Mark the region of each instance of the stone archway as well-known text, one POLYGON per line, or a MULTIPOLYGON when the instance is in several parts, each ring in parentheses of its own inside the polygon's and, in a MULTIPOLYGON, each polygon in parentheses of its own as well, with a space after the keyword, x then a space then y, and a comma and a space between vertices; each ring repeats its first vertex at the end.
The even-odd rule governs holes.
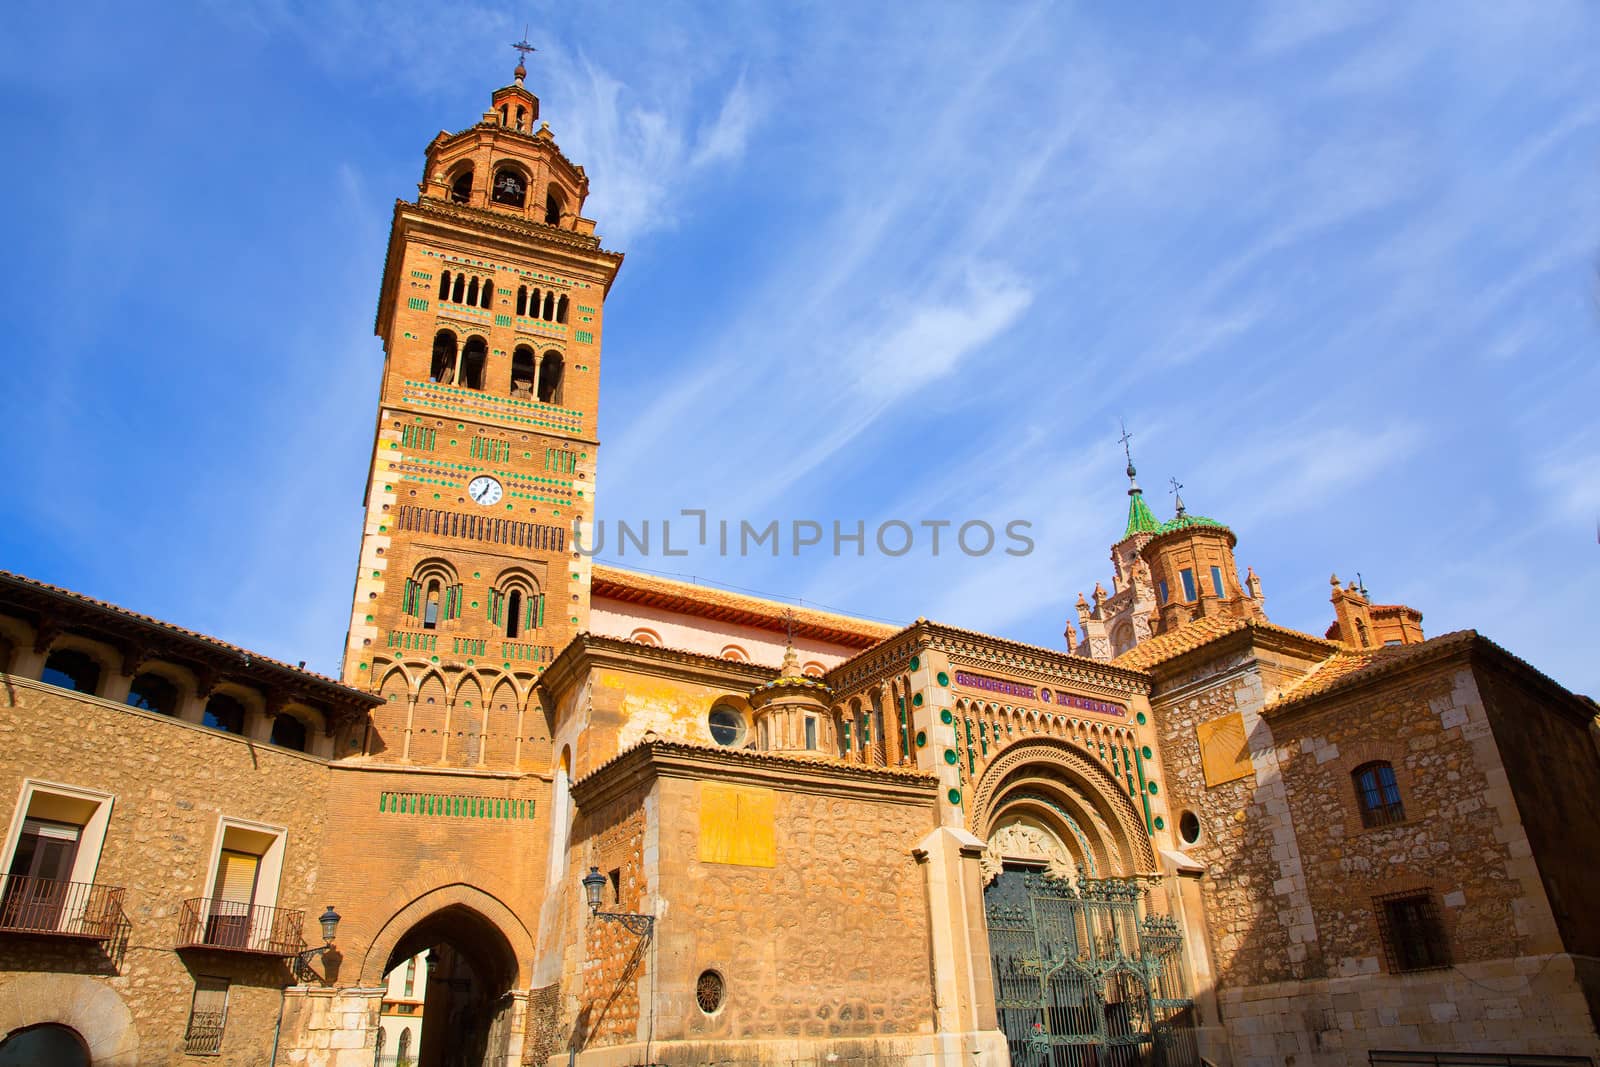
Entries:
POLYGON ((388 971, 423 953, 429 965, 416 1067, 513 1067, 521 1061, 528 970, 533 956, 533 942, 525 927, 504 904, 480 890, 464 885, 453 885, 430 891, 399 910, 381 929, 362 962, 360 982, 367 987, 381 986, 388 971))
POLYGON ((1150 835, 1122 785, 1102 764, 1067 741, 1051 738, 1037 738, 1011 745, 985 770, 974 791, 970 818, 972 831, 987 841, 1000 829, 1023 815, 1049 831, 1088 875, 1106 877, 1156 873, 1157 867, 1150 835))
POLYGON ((82 1040, 94 1067, 136 1067, 139 1063, 139 1037, 132 1015, 118 993, 103 981, 80 975, 55 973, 25 975, 0 986, 0 1039, 41 1024, 54 1024, 73 1030, 82 1040))

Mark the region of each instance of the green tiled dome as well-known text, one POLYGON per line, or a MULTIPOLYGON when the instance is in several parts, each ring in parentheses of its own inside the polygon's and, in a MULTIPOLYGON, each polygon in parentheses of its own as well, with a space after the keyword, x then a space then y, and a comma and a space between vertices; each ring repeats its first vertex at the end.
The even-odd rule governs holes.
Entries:
POLYGON ((1224 524, 1208 517, 1186 514, 1179 514, 1161 525, 1157 531, 1157 535, 1179 530, 1201 527, 1207 527, 1228 531, 1228 527, 1224 524))

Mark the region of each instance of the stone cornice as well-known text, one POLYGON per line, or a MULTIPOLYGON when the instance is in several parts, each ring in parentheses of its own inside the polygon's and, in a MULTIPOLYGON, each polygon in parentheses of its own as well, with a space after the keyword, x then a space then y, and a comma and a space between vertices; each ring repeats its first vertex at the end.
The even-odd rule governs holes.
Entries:
POLYGON ((980 670, 1118 697, 1148 694, 1151 678, 1144 672, 1112 666, 1092 659, 930 621, 921 618, 901 632, 833 668, 825 677, 839 694, 853 693, 893 673, 904 673, 906 660, 917 650, 928 649, 945 653, 953 663, 980 670))
POLYGON ((590 670, 610 668, 709 685, 745 693, 776 678, 779 672, 775 668, 674 649, 643 645, 636 642, 581 632, 571 640, 539 677, 534 689, 552 700, 575 684, 590 670))
POLYGON ((935 775, 919 771, 869 767, 834 759, 796 757, 670 741, 648 734, 644 740, 598 767, 572 786, 572 797, 580 810, 592 810, 658 778, 728 781, 783 790, 890 802, 928 805, 931 816, 939 784, 935 775))

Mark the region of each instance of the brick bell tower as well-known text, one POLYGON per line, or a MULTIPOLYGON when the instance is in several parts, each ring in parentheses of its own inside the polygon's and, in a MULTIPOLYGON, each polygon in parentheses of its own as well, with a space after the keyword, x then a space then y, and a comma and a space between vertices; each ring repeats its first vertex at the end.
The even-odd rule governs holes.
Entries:
POLYGON ((396 202, 375 327, 386 352, 343 681, 384 695, 360 753, 373 759, 423 765, 540 771, 548 766, 548 736, 532 685, 556 653, 589 623, 589 560, 575 551, 573 528, 586 537, 594 510, 597 412, 604 299, 624 257, 602 249, 592 221, 582 216, 589 178, 560 151, 519 62, 511 84, 498 89, 477 124, 455 134, 440 132, 428 146, 418 197, 396 202))

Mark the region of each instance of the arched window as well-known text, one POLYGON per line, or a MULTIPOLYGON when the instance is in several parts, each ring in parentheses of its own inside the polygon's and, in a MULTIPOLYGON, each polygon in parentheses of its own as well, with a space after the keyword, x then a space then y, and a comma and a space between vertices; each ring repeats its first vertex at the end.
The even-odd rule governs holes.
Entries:
POLYGON ((517 293, 516 315, 521 316, 526 315, 528 291, 526 286, 519 286, 517 293))
POLYGON ((500 108, 500 117, 502 126, 508 125, 508 105, 502 104, 500 108))
POLYGON ((543 355, 540 365, 538 384, 538 400, 543 403, 554 404, 561 404, 561 388, 563 368, 563 361, 559 352, 552 350, 543 355))
POLYGON ((451 272, 446 270, 441 273, 438 297, 441 300, 449 299, 451 278, 451 272))
POLYGON ((464 204, 469 202, 471 196, 473 172, 469 167, 454 179, 451 188, 451 198, 454 202, 464 204))
POLYGON ((179 694, 177 687, 168 679, 158 674, 147 672, 137 676, 131 684, 125 703, 129 706, 170 716, 177 714, 179 694))
POLYGON ((527 312, 528 317, 537 318, 540 316, 542 302, 541 291, 537 288, 532 289, 527 312))
POLYGON ((516 109, 516 127, 519 131, 525 129, 525 123, 526 109, 519 105, 516 109))
POLYGON ((541 317, 547 321, 553 321, 555 317, 555 294, 552 292, 546 292, 544 298, 543 308, 541 317))
POLYGON ((568 307, 569 299, 567 295, 561 295, 557 301, 556 310, 555 321, 563 324, 567 322, 568 314, 568 307))
POLYGON ((510 395, 522 399, 531 399, 537 374, 534 351, 524 344, 514 350, 512 361, 510 395))
POLYGON ((475 306, 478 304, 479 296, 479 280, 475 277, 468 282, 466 303, 475 306))
POLYGON ((437 333, 434 341, 430 375, 432 380, 445 384, 454 383, 457 364, 458 342, 455 334, 448 330, 442 330, 437 333))
POLYGON ((71 649, 53 651, 46 660, 40 681, 66 689, 93 694, 98 690, 101 669, 98 663, 86 653, 71 649))
POLYGON ((466 280, 464 275, 458 274, 455 279, 451 299, 456 303, 464 303, 466 288, 466 280))
POLYGON ((503 168, 495 173, 493 188, 493 199, 495 203, 521 208, 526 205, 526 183, 521 174, 512 168, 503 168))
POLYGON ((521 590, 512 589, 507 599, 505 634, 507 638, 514 639, 518 637, 520 631, 521 615, 523 608, 523 596, 521 590))
POLYGON ((483 375, 487 353, 486 341, 481 337, 473 336, 467 341, 462 350, 460 384, 472 389, 483 389, 483 375))
POLYGON ((492 308, 493 283, 493 279, 484 279, 482 285, 480 296, 479 306, 485 309, 492 308))
POLYGON ((423 629, 436 629, 439 622, 441 585, 436 579, 427 583, 423 613, 423 629))
POLYGON ((387 1034, 385 1028, 381 1026, 377 1030, 375 1042, 374 1061, 374 1067, 385 1067, 384 1060, 384 1052, 387 1034))
POLYGON ((305 724, 294 716, 282 712, 274 718, 269 742, 275 746, 303 752, 307 750, 308 731, 305 724))
POLYGON ((1393 769, 1389 762, 1374 761, 1362 765, 1351 772, 1364 827, 1376 827, 1401 822, 1405 819, 1402 801, 1393 769))
POLYGON ((413 1067, 410 1056, 411 1032, 409 1028, 403 1030, 398 1041, 396 1058, 395 1063, 396 1067, 413 1067))
POLYGON ((216 694, 209 699, 204 710, 203 725, 230 733, 243 735, 244 731, 245 708, 239 700, 225 694, 216 694))
POLYGON ((545 221, 547 225, 556 226, 560 224, 563 207, 562 201, 556 187, 552 185, 547 192, 545 211, 545 221))

